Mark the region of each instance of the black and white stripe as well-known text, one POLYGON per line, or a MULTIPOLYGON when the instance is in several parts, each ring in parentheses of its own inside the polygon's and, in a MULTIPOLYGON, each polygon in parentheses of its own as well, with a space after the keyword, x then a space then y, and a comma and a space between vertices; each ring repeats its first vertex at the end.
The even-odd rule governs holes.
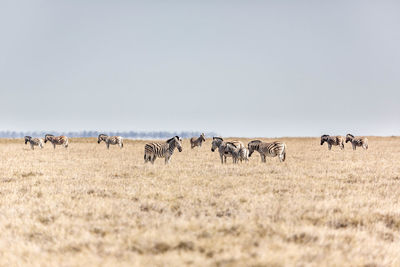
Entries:
POLYGON ((146 164, 149 161, 153 164, 156 158, 165 158, 165 164, 168 164, 173 153, 176 147, 180 153, 182 151, 182 147, 181 143, 182 139, 178 136, 176 136, 163 143, 149 143, 145 145, 144 158, 146 164))
POLYGON ((119 146, 122 150, 123 146, 123 138, 120 136, 108 136, 104 134, 100 134, 98 137, 98 144, 100 144, 103 140, 105 143, 108 150, 109 148, 109 146, 112 145, 119 145, 119 146))
POLYGON ((339 146, 343 151, 344 147, 344 138, 341 136, 336 136, 322 135, 321 138, 321 147, 325 141, 328 145, 328 149, 331 150, 332 146, 339 146))
POLYGON ((349 142, 351 142, 353 149, 354 150, 356 150, 356 147, 361 147, 365 149, 366 151, 368 148, 368 139, 365 137, 355 137, 355 136, 351 134, 347 134, 346 137, 346 143, 349 142))
POLYGON ((32 150, 34 150, 34 146, 37 146, 41 148, 42 150, 43 146, 43 139, 37 138, 33 138, 30 136, 26 136, 24 137, 25 141, 25 146, 29 141, 32 150))
POLYGON ((285 161, 286 157, 286 147, 285 143, 277 141, 271 143, 263 142, 259 140, 254 140, 250 142, 249 141, 248 146, 249 156, 250 158, 254 151, 256 151, 260 153, 261 159, 262 162, 266 162, 266 157, 274 157, 278 156, 280 161, 281 162, 285 161))
POLYGON ((241 163, 243 160, 248 161, 248 150, 244 147, 237 147, 234 143, 230 142, 226 142, 225 144, 224 155, 231 155, 233 159, 233 163, 238 163, 239 161, 239 159, 241 163))

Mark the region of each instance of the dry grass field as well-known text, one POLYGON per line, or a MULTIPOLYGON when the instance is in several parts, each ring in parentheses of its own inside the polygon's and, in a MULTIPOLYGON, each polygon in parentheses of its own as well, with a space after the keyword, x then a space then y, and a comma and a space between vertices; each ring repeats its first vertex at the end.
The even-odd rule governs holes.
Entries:
POLYGON ((55 150, 47 143, 44 149, 31 151, 29 145, 24 145, 22 140, 0 140, 0 266, 9 266, 220 266, 400 266, 400 138, 369 137, 369 151, 358 148, 355 152, 348 143, 343 152, 336 146, 329 152, 326 145, 320 147, 319 138, 282 138, 288 148, 286 162, 282 163, 276 158, 268 158, 266 164, 261 163, 257 151, 248 163, 233 165, 230 157, 227 165, 220 165, 219 154, 210 152, 211 142, 209 138, 201 148, 191 150, 189 141, 185 139, 183 152, 174 154, 169 165, 165 166, 162 159, 157 159, 154 165, 143 165, 144 141, 126 141, 122 150, 114 146, 107 151, 104 143, 98 145, 95 139, 71 139, 68 150, 59 147, 55 150))

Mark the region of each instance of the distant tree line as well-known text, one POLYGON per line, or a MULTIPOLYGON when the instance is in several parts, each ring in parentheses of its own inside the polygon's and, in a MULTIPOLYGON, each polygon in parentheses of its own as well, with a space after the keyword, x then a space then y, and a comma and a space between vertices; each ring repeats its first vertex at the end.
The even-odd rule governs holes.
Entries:
MULTIPOLYGON (((106 134, 110 136, 121 136, 125 138, 140 139, 165 139, 177 135, 183 138, 189 138, 199 136, 202 132, 191 131, 193 132, 187 131, 176 132, 160 131, 156 132, 156 131, 151 132, 139 131, 141 132, 131 131, 112 131, 108 132, 90 131, 72 131, 68 132, 46 131, 28 131, 24 132, 10 131, 0 131, 0 138, 22 138, 25 136, 39 137, 43 137, 47 134, 60 135, 64 135, 68 137, 96 137, 100 134, 106 134)), ((213 132, 205 133, 206 137, 216 136, 217 134, 213 132)))

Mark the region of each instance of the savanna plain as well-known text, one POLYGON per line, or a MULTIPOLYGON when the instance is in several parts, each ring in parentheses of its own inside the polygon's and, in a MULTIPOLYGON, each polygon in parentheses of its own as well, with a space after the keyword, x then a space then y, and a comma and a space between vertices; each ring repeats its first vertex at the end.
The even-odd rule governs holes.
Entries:
MULTIPOLYGON (((184 140, 181 154, 176 150, 169 165, 164 165, 163 159, 157 159, 154 165, 143 163, 144 141, 125 141, 123 150, 113 145, 107 150, 104 143, 98 145, 95 138, 70 139, 69 149, 58 147, 54 150, 48 143, 42 150, 37 148, 33 151, 19 139, 0 139, 0 266, 252 266, 400 266, 400 137, 369 137, 369 150, 358 149, 354 152, 347 143, 343 152, 337 146, 328 151, 326 144, 320 146, 320 138, 280 138, 287 146, 287 160, 281 164, 277 158, 267 158, 267 163, 262 163, 256 151, 248 162, 234 165, 229 157, 226 165, 221 165, 218 152, 210 152, 211 140, 207 139, 201 148, 190 149, 189 140, 184 140)), ((248 139, 239 139, 247 144, 248 139)))

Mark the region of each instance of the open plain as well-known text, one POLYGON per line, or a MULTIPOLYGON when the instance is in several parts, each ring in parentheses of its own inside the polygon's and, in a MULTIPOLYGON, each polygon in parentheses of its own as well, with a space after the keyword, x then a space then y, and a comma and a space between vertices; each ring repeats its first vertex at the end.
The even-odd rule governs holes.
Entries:
MULTIPOLYGON (((108 151, 104 144, 97 144, 96 139, 71 139, 68 150, 58 146, 55 150, 47 143, 42 151, 36 147, 34 151, 20 139, 1 139, 0 147, 0 266, 174 266, 188 265, 199 266, 392 266, 400 264, 400 137, 369 137, 369 150, 358 149, 354 152, 347 143, 343 152, 337 146, 328 151, 326 144, 320 147, 319 138, 279 138, 287 144, 287 158, 283 164, 276 158, 268 158, 266 164, 260 162, 260 156, 256 151, 248 163, 233 165, 230 157, 227 165, 221 165, 218 153, 210 151, 211 140, 207 139, 201 148, 190 149, 189 141, 184 139, 182 152, 175 151, 170 164, 165 166, 163 159, 157 159, 154 165, 144 164, 143 155, 145 141, 125 141, 123 150, 112 145, 108 151)), ((246 143, 250 140, 240 139, 246 143)))

